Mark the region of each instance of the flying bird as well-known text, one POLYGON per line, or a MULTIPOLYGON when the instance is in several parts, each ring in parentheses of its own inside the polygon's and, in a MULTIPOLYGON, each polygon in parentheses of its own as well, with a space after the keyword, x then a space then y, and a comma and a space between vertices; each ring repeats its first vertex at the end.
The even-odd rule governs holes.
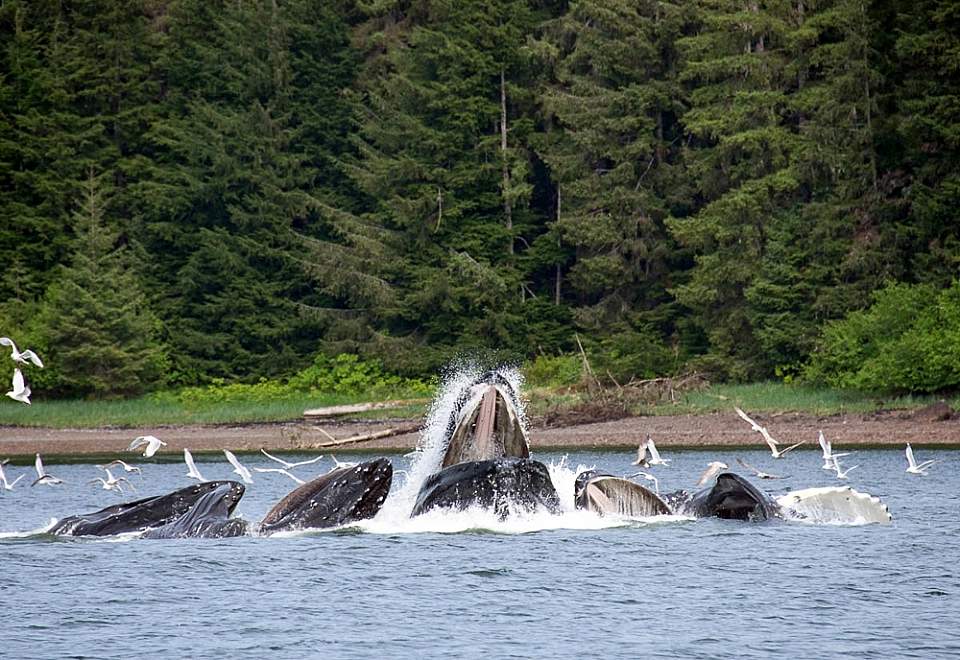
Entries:
POLYGON ((330 471, 342 468, 351 468, 356 466, 358 464, 355 462, 341 462, 338 460, 331 453, 330 457, 334 463, 334 467, 330 471))
POLYGON ((130 486, 131 490, 136 490, 126 477, 115 478, 108 468, 102 468, 106 471, 107 478, 98 477, 88 482, 92 484, 99 482, 104 490, 116 490, 122 494, 124 492, 120 483, 125 483, 130 486))
POLYGON ((188 468, 188 472, 185 476, 195 479, 201 482, 207 481, 198 470, 194 462, 191 452, 186 448, 184 448, 184 460, 188 468))
POLYGON ((271 473, 269 472, 277 473, 285 475, 297 483, 303 485, 301 484, 307 483, 301 479, 300 479, 285 469, 277 468, 261 468, 255 467, 254 470, 263 473, 271 473))
POLYGON ((637 459, 631 464, 643 467, 650 467, 650 463, 648 457, 648 445, 650 438, 648 434, 648 438, 640 443, 637 450, 637 459))
POLYGON ((148 458, 152 457, 157 452, 161 446, 166 446, 167 443, 151 435, 141 436, 134 439, 128 447, 128 451, 132 451, 142 446, 146 445, 146 448, 142 455, 148 458))
POLYGON ((38 484, 55 485, 64 483, 63 481, 51 475, 46 472, 39 453, 36 453, 35 467, 38 477, 30 486, 34 486, 38 484))
POLYGON ((667 466, 671 459, 663 459, 660 454, 651 436, 649 434, 646 441, 647 447, 651 457, 649 461, 649 465, 662 465, 667 466))
POLYGON ((16 478, 13 482, 9 482, 7 478, 3 469, 3 465, 6 463, 6 459, 2 462, 0 462, 0 486, 4 490, 8 491, 12 491, 17 482, 18 482, 26 475, 21 475, 16 478))
POLYGON ((227 459, 234 468, 233 472, 239 475, 245 483, 250 484, 254 483, 249 469, 242 465, 230 450, 224 449, 224 453, 227 459))
POLYGON ((786 453, 805 443, 805 441, 801 441, 782 450, 779 449, 779 444, 769 433, 766 428, 759 425, 747 415, 744 411, 735 406, 735 410, 739 416, 751 425, 752 429, 760 433, 766 442, 771 451, 771 455, 776 459, 782 458, 786 453))
POLYGON ((640 471, 628 476, 631 478, 639 476, 653 483, 655 487, 655 491, 659 496, 659 484, 657 478, 651 474, 643 471, 640 471))
POLYGON ((12 390, 6 393, 7 396, 14 400, 30 405, 30 401, 31 389, 25 382, 23 375, 19 368, 15 368, 12 380, 12 390))
POLYGON ((755 467, 738 457, 736 461, 743 467, 754 474, 757 478, 764 479, 780 479, 787 478, 787 476, 777 475, 764 472, 755 467))
POLYGON ((314 463, 322 459, 324 455, 320 455, 312 459, 298 462, 289 462, 287 461, 272 455, 262 448, 259 450, 268 458, 284 466, 287 470, 300 466, 314 463))
POLYGON ((106 470, 111 467, 122 467, 125 472, 134 472, 142 475, 142 469, 139 467, 130 465, 120 459, 116 459, 105 465, 97 465, 97 467, 106 470))
POLYGON ((840 453, 836 454, 832 452, 832 443, 826 439, 821 429, 818 436, 818 441, 822 450, 824 462, 822 469, 829 470, 833 470, 834 468, 832 461, 833 456, 840 457, 849 455, 849 452, 840 453))
POLYGON ((836 477, 839 479, 847 479, 849 472, 859 467, 859 465, 853 466, 842 471, 837 455, 833 455, 832 460, 834 469, 836 473, 836 477))
POLYGON ((728 469, 728 467, 725 463, 714 461, 709 463, 707 468, 700 476, 696 485, 701 486, 717 475, 722 470, 728 469))
POLYGON ((16 363, 24 365, 28 364, 28 361, 40 368, 44 366, 42 362, 35 352, 29 349, 22 352, 19 352, 13 340, 7 337, 0 337, 0 345, 11 347, 11 359, 16 363))
POLYGON ((925 475, 927 474, 926 470, 933 464, 937 462, 937 459, 924 461, 923 463, 917 464, 913 451, 909 443, 907 443, 905 451, 906 457, 908 461, 908 465, 906 472, 919 475, 925 475))

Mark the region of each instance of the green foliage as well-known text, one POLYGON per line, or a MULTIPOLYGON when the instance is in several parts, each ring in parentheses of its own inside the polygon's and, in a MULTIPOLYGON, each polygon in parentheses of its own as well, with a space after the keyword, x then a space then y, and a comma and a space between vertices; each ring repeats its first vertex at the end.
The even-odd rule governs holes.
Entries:
POLYGON ((884 392, 932 392, 955 387, 960 383, 960 282, 955 281, 951 287, 939 292, 931 285, 916 285, 892 284, 876 293, 873 304, 866 310, 852 313, 844 319, 830 323, 825 328, 821 345, 813 355, 804 375, 811 381, 833 386, 884 392))
POLYGON ((408 379, 385 372, 377 361, 363 360, 352 354, 341 354, 333 358, 320 354, 310 366, 298 372, 287 381, 261 379, 258 383, 226 383, 222 378, 204 386, 187 387, 152 395, 152 399, 159 402, 175 402, 190 406, 205 406, 248 402, 252 404, 302 400, 305 394, 317 397, 332 397, 338 400, 369 400, 428 397, 434 393, 435 384, 415 379, 408 379))
POLYGON ((535 359, 524 364, 522 370, 526 384, 533 387, 560 387, 576 385, 582 380, 582 359, 577 355, 538 355, 535 359))

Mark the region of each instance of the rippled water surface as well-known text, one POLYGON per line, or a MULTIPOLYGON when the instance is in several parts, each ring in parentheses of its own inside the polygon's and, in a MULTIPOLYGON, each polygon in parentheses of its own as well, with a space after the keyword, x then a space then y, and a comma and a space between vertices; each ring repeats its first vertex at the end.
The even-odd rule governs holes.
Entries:
MULTIPOLYGON (((850 473, 849 486, 881 497, 895 517, 891 525, 831 526, 779 521, 760 523, 712 520, 623 523, 578 512, 500 522, 478 513, 435 514, 410 522, 395 497, 376 519, 358 528, 330 532, 215 540, 75 539, 35 533, 54 518, 98 509, 123 499, 86 482, 99 473, 93 464, 48 464, 49 471, 68 482, 62 486, 29 488, 30 475, 0 498, 0 542, 3 637, 0 652, 4 658, 69 657, 373 657, 692 657, 940 657, 960 654, 960 501, 956 471, 960 453, 948 450, 917 450, 918 459, 941 458, 926 477, 907 475, 902 450, 862 450, 844 460, 862 467, 850 473)), ((770 493, 839 482, 820 467, 819 452, 798 450, 779 462, 758 451, 672 451, 673 464, 654 469, 664 491, 691 487, 706 462, 719 459, 734 467, 737 455, 765 470, 793 475, 788 480, 753 482, 770 493)), ((631 452, 534 453, 534 457, 554 466, 552 474, 568 507, 577 466, 594 467, 617 474, 632 473, 631 452)), ((296 485, 282 476, 256 474, 236 512, 254 522, 296 485)), ((189 484, 183 463, 144 463, 136 497, 164 493, 189 484)), ((231 468, 220 455, 196 456, 206 478, 231 478, 231 468)), ((329 469, 333 462, 297 469, 304 478, 329 469)), ((240 455, 248 466, 269 467, 262 455, 240 455)), ((33 473, 28 466, 6 466, 9 477, 33 473)), ((408 470, 411 458, 390 456, 396 470, 408 470)), ((406 474, 397 473, 393 492, 401 493, 406 474)))

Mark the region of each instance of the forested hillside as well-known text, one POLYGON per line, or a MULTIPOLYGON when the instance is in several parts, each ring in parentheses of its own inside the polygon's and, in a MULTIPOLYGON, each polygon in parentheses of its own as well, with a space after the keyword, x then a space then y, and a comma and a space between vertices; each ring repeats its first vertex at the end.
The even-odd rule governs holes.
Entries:
MULTIPOLYGON (((578 2, 522 0, 6 0, 0 9, 0 331, 43 353, 51 366, 35 377, 60 395, 126 393, 174 385, 290 376, 322 354, 356 353, 406 375, 430 374, 455 355, 472 352, 508 360, 576 351, 578 334, 599 373, 618 379, 696 369, 739 381, 804 375, 842 384, 836 369, 857 369, 862 361, 845 327, 884 315, 865 311, 875 298, 893 311, 930 319, 920 333, 960 323, 960 293, 946 295, 960 270, 960 4, 946 0, 585 0, 578 2)), ((932 385, 904 379, 906 389, 933 389, 960 384, 960 348, 932 385)))

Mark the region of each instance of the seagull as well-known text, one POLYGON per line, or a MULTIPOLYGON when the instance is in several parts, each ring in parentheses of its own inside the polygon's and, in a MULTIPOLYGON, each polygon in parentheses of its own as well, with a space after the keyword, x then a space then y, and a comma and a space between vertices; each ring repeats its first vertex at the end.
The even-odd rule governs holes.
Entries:
POLYGON ((631 464, 643 467, 650 467, 650 463, 647 457, 649 441, 650 441, 650 436, 648 435, 647 439, 640 443, 637 450, 637 459, 631 464))
POLYGON ((279 473, 285 475, 297 483, 303 485, 301 484, 307 483, 301 479, 300 479, 285 469, 275 468, 261 468, 255 467, 254 470, 263 473, 273 472, 274 473, 279 473))
POLYGON ((35 467, 38 477, 30 486, 34 486, 38 484, 55 485, 64 483, 63 481, 47 473, 46 473, 39 453, 36 453, 35 467))
POLYGON ((826 439, 821 429, 819 432, 818 441, 823 453, 824 464, 821 469, 829 470, 833 470, 832 458, 835 456, 839 458, 851 454, 848 452, 840 453, 836 454, 832 452, 832 443, 826 439))
POLYGON ((108 468, 102 468, 106 471, 107 478, 98 477, 88 482, 92 484, 98 482, 102 484, 102 488, 106 490, 116 490, 122 494, 123 490, 120 483, 125 483, 135 490, 133 486, 126 477, 115 478, 108 468))
POLYGON ((908 467, 905 472, 920 475, 927 475, 926 469, 931 465, 937 462, 937 460, 929 460, 922 462, 924 463, 917 464, 911 447, 909 443, 907 443, 905 451, 908 462, 908 467))
POLYGON ((166 446, 167 443, 151 435, 141 436, 134 439, 128 447, 128 451, 132 451, 141 446, 146 445, 146 448, 142 455, 148 458, 152 457, 158 450, 162 446, 166 446))
POLYGON ((30 405, 30 401, 31 389, 25 382, 23 375, 19 368, 15 368, 12 380, 12 390, 6 393, 7 396, 14 400, 30 405))
POLYGON ((122 460, 118 459, 104 465, 97 465, 97 467, 105 470, 111 467, 118 466, 123 468, 125 472, 134 472, 142 475, 142 470, 140 467, 134 466, 128 464, 122 460))
POLYGON ((323 458, 323 455, 321 455, 309 460, 296 462, 289 462, 270 454, 265 450, 261 448, 260 450, 264 455, 272 460, 281 464, 288 470, 300 466, 315 463, 323 458))
POLYGON ((239 475, 245 483, 250 484, 254 483, 249 469, 242 465, 231 451, 224 449, 224 453, 227 459, 234 468, 233 472, 239 475))
POLYGON ((208 481, 200 473, 195 464, 191 453, 188 448, 184 448, 184 460, 188 468, 187 477, 196 479, 201 482, 208 481))
POLYGON ((12 483, 8 481, 2 466, 7 462, 5 461, 0 462, 0 487, 7 491, 12 491, 14 486, 25 476, 21 474, 12 483))
POLYGON ((331 454, 330 457, 333 461, 335 465, 330 471, 337 469, 344 468, 351 468, 356 466, 358 464, 355 462, 341 462, 338 460, 331 454))
POLYGON ((833 463, 834 470, 836 471, 836 475, 838 479, 846 479, 849 472, 859 467, 859 465, 853 466, 842 471, 841 470, 839 462, 837 455, 833 455, 832 459, 833 463))
POLYGON ((659 496, 659 484, 657 478, 651 474, 643 471, 632 474, 627 478, 631 478, 639 476, 649 481, 652 481, 655 487, 655 491, 659 496))
POLYGON ((697 482, 696 486, 701 486, 718 474, 721 470, 728 469, 728 467, 725 463, 714 461, 709 463, 707 469, 702 473, 697 482))
POLYGON ((43 368, 43 363, 33 350, 28 350, 19 352, 13 340, 7 337, 0 337, 0 345, 11 347, 11 359, 16 363, 25 365, 31 362, 38 367, 43 368))
POLYGON ((780 479, 787 478, 787 476, 777 475, 764 472, 746 462, 742 459, 738 457, 736 460, 741 466, 750 471, 758 478, 763 479, 780 479))
POLYGON ((649 461, 649 465, 662 465, 667 466, 671 459, 662 459, 651 436, 648 434, 646 442, 648 451, 650 452, 651 457, 649 461))
POLYGON ((751 425, 752 429, 760 433, 770 448, 773 458, 777 459, 781 458, 788 452, 805 443, 805 441, 801 441, 782 450, 778 448, 778 443, 769 433, 766 428, 761 426, 749 417, 748 417, 744 411, 735 406, 735 410, 739 416, 751 425))

